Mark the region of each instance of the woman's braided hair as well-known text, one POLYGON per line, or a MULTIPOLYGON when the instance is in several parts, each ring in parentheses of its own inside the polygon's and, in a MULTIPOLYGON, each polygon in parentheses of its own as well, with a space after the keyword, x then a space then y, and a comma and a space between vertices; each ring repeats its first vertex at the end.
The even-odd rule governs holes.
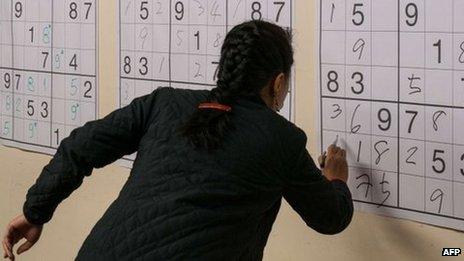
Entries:
MULTIPOLYGON (((211 90, 209 98, 206 102, 216 102, 234 107, 232 103, 241 97, 250 96, 259 96, 262 89, 268 85, 278 74, 284 73, 288 79, 293 63, 293 50, 291 44, 291 32, 271 23, 263 21, 248 21, 236 26, 227 34, 221 49, 221 56, 218 68, 218 74, 217 87, 211 90)), ((226 131, 233 128, 230 112, 210 109, 198 109, 181 129, 181 133, 196 147, 211 149, 219 147, 226 131)))

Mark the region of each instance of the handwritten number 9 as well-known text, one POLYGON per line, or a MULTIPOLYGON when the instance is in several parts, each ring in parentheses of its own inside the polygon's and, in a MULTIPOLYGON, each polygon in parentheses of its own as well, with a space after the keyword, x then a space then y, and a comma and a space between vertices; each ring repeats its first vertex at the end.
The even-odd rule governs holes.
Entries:
POLYGON ((184 16, 184 6, 183 2, 178 1, 177 3, 176 1, 175 8, 175 13, 176 11, 175 17, 178 21, 182 20, 184 16))
POLYGON ((378 111, 378 118, 380 122, 384 124, 384 125, 379 124, 378 125, 379 129, 383 131, 387 131, 390 129, 392 120, 391 118, 391 114, 389 110, 385 108, 383 108, 378 111), (385 125, 386 124, 386 127, 385 125))
POLYGON ((353 16, 352 21, 354 25, 359 26, 363 24, 365 18, 364 14, 361 10, 357 9, 364 6, 363 5, 362 3, 355 3, 353 7, 353 16), (355 16, 358 16, 359 18, 357 21, 355 18, 355 16))
POLYGON ((439 162, 441 166, 440 167, 432 166, 432 168, 436 173, 440 174, 444 172, 446 168, 445 161, 444 162, 443 158, 439 157, 438 154, 443 154, 446 152, 442 150, 434 150, 433 158, 433 162, 439 162))
POLYGON ((438 213, 441 213, 442 205, 443 201, 444 193, 441 189, 437 189, 433 191, 430 197, 430 201, 433 202, 439 200, 439 204, 438 213))
POLYGON ((416 4, 414 3, 410 3, 406 6, 406 10, 405 8, 406 15, 409 19, 406 20, 406 24, 409 26, 414 26, 417 24, 418 18, 418 9, 416 4))

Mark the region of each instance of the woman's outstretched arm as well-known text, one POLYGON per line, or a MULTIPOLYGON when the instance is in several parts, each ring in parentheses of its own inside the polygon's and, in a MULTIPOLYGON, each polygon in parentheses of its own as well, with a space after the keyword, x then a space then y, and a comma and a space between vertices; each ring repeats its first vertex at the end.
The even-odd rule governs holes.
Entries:
POLYGON ((45 166, 34 184, 28 190, 23 208, 24 215, 30 223, 39 225, 48 222, 51 218, 58 204, 66 198, 81 185, 85 176, 91 175, 93 168, 100 168, 115 161, 125 155, 130 154, 136 151, 140 140, 144 134, 150 122, 158 113, 154 105, 162 89, 158 89, 150 94, 135 99, 128 105, 114 111, 102 119, 88 122, 81 127, 74 129, 67 138, 63 139, 58 148, 56 153, 49 163, 45 166))

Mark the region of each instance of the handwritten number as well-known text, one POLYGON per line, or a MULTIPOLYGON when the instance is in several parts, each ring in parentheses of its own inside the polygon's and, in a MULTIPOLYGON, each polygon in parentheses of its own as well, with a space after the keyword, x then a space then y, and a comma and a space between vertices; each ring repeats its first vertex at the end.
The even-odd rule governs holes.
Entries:
POLYGON ((353 126, 354 124, 354 120, 356 116, 356 114, 361 105, 359 104, 358 104, 355 109, 352 116, 351 121, 351 133, 356 133, 360 130, 361 126, 360 124, 353 126))
POLYGON ((460 47, 461 53, 459 57, 459 61, 460 63, 464 63, 464 43, 463 41, 460 45, 460 47))
POLYGON ((353 51, 355 53, 359 51, 358 60, 361 60, 366 43, 364 39, 361 38, 357 40, 353 46, 352 52, 353 51))
POLYGON ((391 194, 391 192, 385 188, 385 184, 389 185, 390 183, 385 179, 386 175, 386 173, 383 173, 382 180, 379 184, 381 185, 383 195, 384 194, 386 194, 386 196, 382 202, 377 206, 380 207, 387 201, 391 194))
POLYGON ((341 108, 339 104, 333 104, 332 107, 334 107, 334 112, 333 110, 334 115, 330 117, 332 118, 330 119, 335 119, 339 117, 341 115, 343 111, 342 112, 341 108))
POLYGON ((437 123, 441 116, 445 115, 446 117, 447 113, 441 110, 438 111, 436 111, 433 115, 433 127, 435 131, 438 131, 439 128, 438 123, 437 123))
POLYGON ((416 77, 413 73, 411 77, 408 77, 409 83, 409 88, 412 90, 409 92, 409 96, 410 95, 417 93, 420 93, 422 91, 420 87, 416 86, 414 86, 414 81, 418 80, 422 80, 421 79, 420 77, 416 77))
POLYGON ((375 164, 378 165, 380 163, 381 159, 382 156, 390 150, 390 148, 387 148, 383 150, 379 150, 379 146, 382 144, 388 146, 388 142, 383 140, 379 141, 374 145, 374 148, 377 154, 377 159, 376 157, 375 164))
POLYGON ((418 147, 412 147, 406 151, 409 153, 410 153, 406 160, 406 163, 416 165, 416 162, 412 160, 411 159, 418 150, 418 147))
POLYGON ((441 189, 437 189, 435 190, 434 190, 430 197, 430 201, 433 202, 439 200, 439 204, 438 213, 441 213, 442 205, 443 201, 444 193, 441 189))
POLYGON ((335 8, 336 8, 334 3, 332 3, 331 15, 330 19, 330 23, 333 23, 334 14, 335 12, 335 8))
POLYGON ((362 186, 365 186, 366 190, 365 191, 365 196, 363 197, 367 198, 369 191, 370 188, 373 187, 373 184, 371 183, 369 175, 365 174, 359 175, 361 176, 356 177, 356 181, 357 180, 361 178, 366 178, 366 181, 362 182, 359 184, 358 184, 356 188, 358 189, 362 186))

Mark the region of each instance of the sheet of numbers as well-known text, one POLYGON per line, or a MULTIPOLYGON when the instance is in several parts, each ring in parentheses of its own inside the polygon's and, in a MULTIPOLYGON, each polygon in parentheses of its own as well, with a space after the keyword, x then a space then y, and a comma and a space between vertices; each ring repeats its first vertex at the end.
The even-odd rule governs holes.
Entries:
POLYGON ((6 145, 49 154, 53 153, 62 139, 69 135, 71 130, 96 117, 97 104, 96 58, 96 43, 97 0, 1 0, 0 6, 0 141, 6 145))
MULTIPOLYGON (((220 50, 226 34, 233 26, 247 20, 260 19, 271 21, 287 28, 292 28, 292 0, 275 1, 271 0, 168 0, 120 0, 119 6, 120 12, 120 94, 119 98, 120 106, 124 106, 130 103, 134 98, 148 93, 161 86, 169 86, 177 88, 202 89, 210 89, 215 87, 220 50)), ((288 119, 292 118, 292 88, 281 114, 288 119)), ((129 159, 135 158, 133 154, 129 159)))
POLYGON ((464 1, 456 0, 319 0, 319 75, 321 150, 325 150, 338 136, 341 146, 346 148, 350 174, 349 185, 358 209, 464 230, 464 139, 462 128, 464 121, 464 15, 464 1))

